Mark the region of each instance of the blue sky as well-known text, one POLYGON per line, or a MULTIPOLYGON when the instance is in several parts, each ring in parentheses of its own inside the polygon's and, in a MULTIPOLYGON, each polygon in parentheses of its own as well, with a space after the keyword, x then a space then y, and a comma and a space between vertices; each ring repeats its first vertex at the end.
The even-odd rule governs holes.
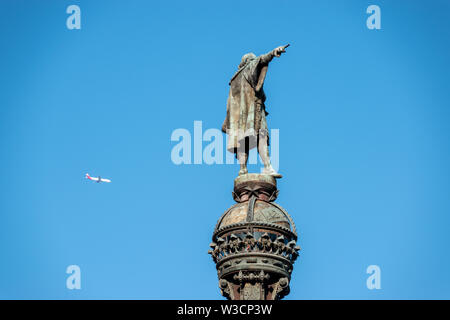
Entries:
POLYGON ((245 52, 265 53, 279 45, 290 43, 287 53, 271 63, 266 83, 269 128, 280 129, 280 195, 277 201, 293 216, 298 229, 302 251, 293 271, 290 299, 450 299, 449 251, 450 199, 450 78, 448 1, 323 1, 11 1, 0 2, 0 255, 0 299, 221 299, 214 264, 207 252, 216 220, 233 203, 231 192, 238 165, 174 165, 169 154, 176 143, 169 140, 174 129, 185 128, 192 132, 195 119, 203 122, 203 129, 220 128, 225 115, 228 82, 245 52), (66 289, 66 267, 73 264, 81 266, 82 290, 66 289), (66 29, 66 8, 73 3, 81 7, 81 30, 66 29), (381 290, 366 289, 366 267, 373 264, 381 266, 381 290), (381 30, 368 30, 366 8, 373 3, 381 7, 381 30), (84 173, 112 178, 112 184, 97 184, 84 180, 84 173))

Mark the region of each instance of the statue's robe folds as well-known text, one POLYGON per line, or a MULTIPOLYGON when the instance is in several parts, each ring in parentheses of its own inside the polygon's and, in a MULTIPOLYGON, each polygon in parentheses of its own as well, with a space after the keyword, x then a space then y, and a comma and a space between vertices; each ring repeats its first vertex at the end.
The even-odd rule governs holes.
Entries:
POLYGON ((230 87, 229 96, 227 102, 227 113, 226 118, 222 126, 222 131, 228 134, 227 150, 234 153, 241 152, 245 152, 245 140, 248 144, 248 150, 257 146, 259 134, 266 134, 268 142, 268 131, 266 119, 267 111, 266 113, 264 102, 266 98, 263 89, 264 80, 269 62, 273 59, 275 53, 271 52, 251 60, 244 66, 237 71, 230 82, 230 87))

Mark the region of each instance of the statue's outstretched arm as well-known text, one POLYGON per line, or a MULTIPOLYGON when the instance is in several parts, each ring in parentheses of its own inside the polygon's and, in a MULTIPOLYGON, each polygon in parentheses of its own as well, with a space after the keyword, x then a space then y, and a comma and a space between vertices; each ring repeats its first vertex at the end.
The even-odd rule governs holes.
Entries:
POLYGON ((280 57, 282 53, 283 53, 287 52, 284 50, 291 45, 290 44, 286 44, 288 45, 278 47, 266 54, 261 55, 260 59, 261 63, 266 64, 268 64, 273 58, 274 57, 280 57))

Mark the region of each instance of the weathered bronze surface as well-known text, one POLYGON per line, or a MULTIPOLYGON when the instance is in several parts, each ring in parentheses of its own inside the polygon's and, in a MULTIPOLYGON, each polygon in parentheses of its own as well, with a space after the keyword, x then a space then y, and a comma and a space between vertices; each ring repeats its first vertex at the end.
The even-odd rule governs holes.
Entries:
POLYGON ((227 133, 229 137, 227 146, 227 150, 236 154, 240 164, 239 176, 247 173, 247 163, 249 150, 256 147, 264 165, 264 173, 278 178, 282 177, 273 168, 271 164, 268 150, 269 140, 269 136, 266 118, 267 114, 265 103, 266 97, 263 88, 265 78, 269 64, 274 57, 280 57, 281 55, 290 44, 278 47, 268 53, 257 57, 252 53, 245 54, 242 58, 237 71, 231 79, 229 84, 230 88, 227 104, 227 111, 226 118, 222 126, 222 131, 227 133))
POLYGON ((230 208, 220 217, 214 230, 209 252, 216 264, 219 280, 219 286, 223 295, 229 299, 238 300, 271 300, 280 299, 289 293, 289 283, 294 262, 297 258, 300 248, 297 244, 297 234, 295 225, 290 215, 280 206, 274 202, 278 193, 276 181, 273 176, 261 174, 244 174, 235 179, 233 196, 237 203, 230 208))

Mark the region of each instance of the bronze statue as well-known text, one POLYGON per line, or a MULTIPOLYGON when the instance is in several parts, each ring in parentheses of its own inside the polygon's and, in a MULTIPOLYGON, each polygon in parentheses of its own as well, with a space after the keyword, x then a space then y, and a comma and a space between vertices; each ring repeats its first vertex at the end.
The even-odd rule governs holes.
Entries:
POLYGON ((263 86, 268 66, 273 57, 280 57, 281 55, 290 44, 278 47, 270 52, 257 57, 252 53, 248 53, 243 56, 237 71, 231 79, 229 84, 230 88, 227 104, 227 113, 226 118, 222 126, 222 131, 228 134, 228 141, 227 150, 234 153, 240 164, 240 168, 239 175, 243 175, 248 173, 247 168, 248 154, 252 148, 256 147, 264 165, 263 174, 267 174, 279 179, 282 176, 274 170, 271 164, 268 150, 269 140, 268 129, 266 119, 267 112, 264 104, 266 97, 264 93, 263 86))

